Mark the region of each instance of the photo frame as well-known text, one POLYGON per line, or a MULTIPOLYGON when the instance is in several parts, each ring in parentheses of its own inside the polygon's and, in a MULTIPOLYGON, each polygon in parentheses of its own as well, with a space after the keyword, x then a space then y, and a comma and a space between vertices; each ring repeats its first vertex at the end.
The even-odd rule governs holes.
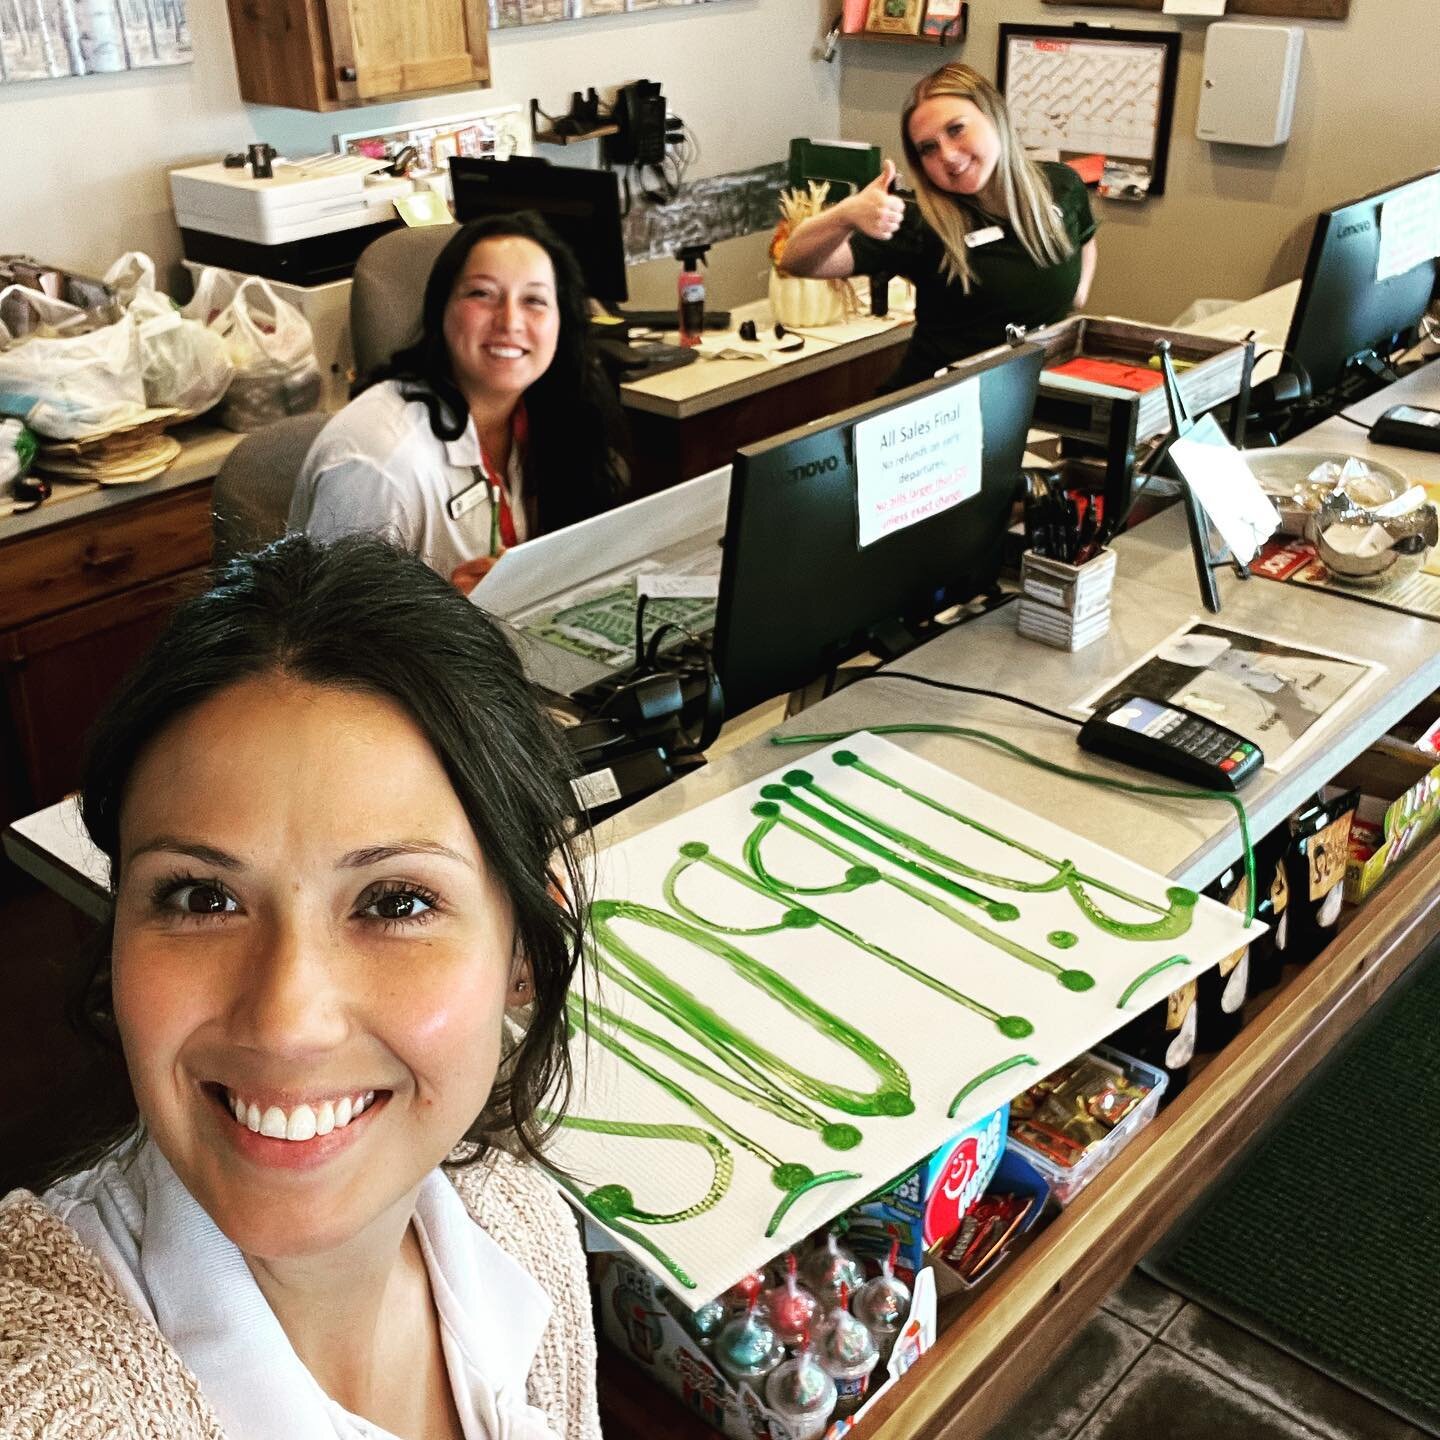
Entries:
POLYGON ((866 22, 866 33, 915 36, 920 31, 925 9, 925 0, 871 0, 866 22))

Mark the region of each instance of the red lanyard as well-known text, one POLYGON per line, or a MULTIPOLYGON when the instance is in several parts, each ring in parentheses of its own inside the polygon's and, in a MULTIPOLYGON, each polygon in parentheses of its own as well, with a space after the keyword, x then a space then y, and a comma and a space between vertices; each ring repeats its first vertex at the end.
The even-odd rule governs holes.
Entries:
MULTIPOLYGON (((507 487, 502 479, 494 474, 481 446, 480 453, 480 464, 476 469, 491 487, 492 497, 498 493, 500 506, 499 529, 501 542, 506 549, 519 543, 514 523, 507 487)), ((523 402, 518 404, 512 418, 511 431, 512 454, 518 453, 523 461, 525 447, 528 440, 528 420, 523 402)))

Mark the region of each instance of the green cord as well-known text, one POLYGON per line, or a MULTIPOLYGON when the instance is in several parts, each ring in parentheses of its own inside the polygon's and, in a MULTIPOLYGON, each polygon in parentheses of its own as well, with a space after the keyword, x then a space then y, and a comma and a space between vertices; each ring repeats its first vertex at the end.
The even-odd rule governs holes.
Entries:
POLYGON ((1254 921, 1256 900, 1256 877, 1254 852, 1243 802, 1236 793, 1149 785, 1082 772, 1032 754, 1014 743, 977 729, 940 723, 910 723, 868 726, 853 730, 816 734, 772 736, 769 743, 779 746, 835 743, 866 732, 878 735, 903 734, 942 734, 990 745, 1026 763, 1048 772, 1098 787, 1136 795, 1177 799, 1222 800, 1235 809, 1242 840, 1248 897, 1245 913, 1246 927, 1254 921))

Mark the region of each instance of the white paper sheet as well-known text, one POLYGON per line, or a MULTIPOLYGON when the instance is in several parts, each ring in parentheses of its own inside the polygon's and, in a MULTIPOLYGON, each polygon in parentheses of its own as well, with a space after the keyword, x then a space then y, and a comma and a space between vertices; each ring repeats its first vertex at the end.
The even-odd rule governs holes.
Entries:
POLYGON ((1376 281, 1380 282, 1405 273, 1417 265, 1440 255, 1440 176, 1430 176, 1404 189, 1381 205, 1376 281))
POLYGON ((1199 16, 1219 16, 1225 13, 1227 0, 1164 0, 1163 13, 1169 14, 1199 16))
POLYGON ((817 752, 776 752, 781 765, 770 775, 602 853, 592 916, 603 972, 587 993, 592 1039, 571 1039, 577 1081, 568 1115, 603 1131, 561 1126, 550 1151, 574 1199, 593 1195, 623 1247, 696 1306, 905 1170, 953 1135, 1252 938, 1241 917, 867 733, 817 752), (786 1191, 773 1177, 780 1165, 856 1175, 803 1193, 767 1236, 786 1191), (681 1220, 643 1224, 619 1203, 681 1220), (618 1127, 680 1126, 667 1135, 612 1133, 618 1127), (806 889, 782 901, 760 876, 806 889), (706 1027, 722 1018, 737 1033, 718 1041, 706 1027), (808 1006, 819 1005, 833 1018, 812 1024, 808 1006), (1119 935, 1111 920, 1151 927, 1119 935), (849 1045, 836 1038, 840 1025, 854 1027, 849 1045), (747 1085, 769 1108, 734 1092, 747 1085), (688 1007, 709 1019, 681 1024, 688 1007))
POLYGON ((1188 435, 1174 443, 1168 453, 1232 553, 1242 563, 1248 563, 1280 525, 1280 514, 1265 494, 1240 452, 1226 440, 1213 416, 1205 416, 1188 435))
POLYGON ((882 538, 960 504, 980 492, 983 439, 979 377, 975 377, 854 426, 858 544, 863 548, 882 538))

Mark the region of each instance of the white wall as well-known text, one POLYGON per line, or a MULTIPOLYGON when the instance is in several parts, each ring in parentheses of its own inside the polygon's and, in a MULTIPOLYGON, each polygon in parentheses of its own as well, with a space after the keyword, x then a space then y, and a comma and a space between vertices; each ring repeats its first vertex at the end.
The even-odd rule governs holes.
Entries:
POLYGON ((1267 150, 1215 145, 1197 139, 1194 130, 1203 58, 1205 22, 1172 20, 1134 10, 1054 7, 1037 0, 981 0, 973 5, 969 39, 957 50, 844 42, 840 119, 845 137, 879 143, 898 156, 898 112, 909 87, 946 57, 959 58, 994 77, 999 22, 1063 24, 1098 19, 1126 28, 1179 28, 1182 52, 1165 195, 1139 205, 1095 199, 1101 261, 1089 309, 1164 323, 1198 296, 1243 299, 1300 274, 1313 217, 1319 210, 1440 164, 1440 104, 1436 67, 1440 60, 1440 0, 1353 0, 1345 22, 1304 22, 1305 43, 1292 137, 1287 145, 1267 150))
MULTIPOLYGON (((673 107, 700 139, 701 155, 693 176, 722 173, 780 159, 793 135, 834 135, 838 129, 838 68, 813 58, 831 10, 830 0, 744 0, 506 31, 490 35, 492 88, 322 115, 240 102, 225 0, 189 0, 195 63, 165 70, 0 86, 0 253, 22 252, 95 274, 126 248, 147 250, 166 273, 181 251, 165 178, 167 169, 216 158, 258 137, 293 155, 329 149, 334 133, 537 98, 552 113, 566 109, 571 91, 594 85, 603 93, 641 76, 662 82, 673 107)), ((756 245, 738 241, 748 269, 756 245)), ((730 303, 721 285, 715 303, 730 303)))

